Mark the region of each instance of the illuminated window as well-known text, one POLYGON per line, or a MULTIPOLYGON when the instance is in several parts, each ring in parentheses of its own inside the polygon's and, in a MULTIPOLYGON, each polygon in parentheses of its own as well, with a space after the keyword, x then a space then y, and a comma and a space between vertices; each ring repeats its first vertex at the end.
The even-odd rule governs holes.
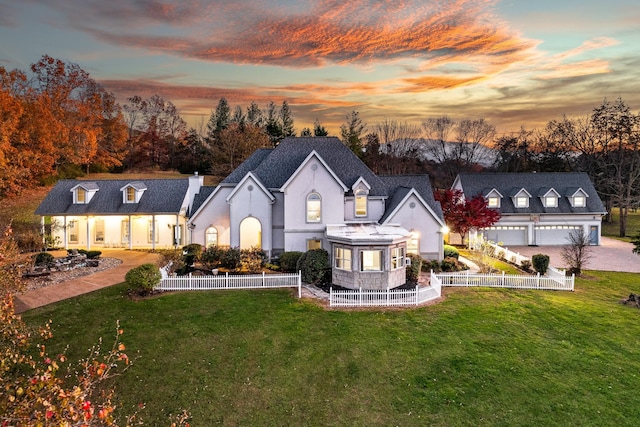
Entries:
POLYGON ((148 231, 147 235, 148 239, 148 243, 152 243, 153 242, 157 243, 159 240, 159 233, 158 222, 149 220, 148 223, 148 231), (154 233, 155 235, 155 240, 154 237, 154 233))
POLYGON ((75 244, 77 244, 79 239, 78 232, 79 234, 79 226, 78 221, 72 220, 73 221, 69 221, 68 226, 68 243, 75 244))
POLYGON ((573 199, 573 206, 576 207, 585 207, 586 205, 586 198, 583 196, 574 196, 573 199))
POLYGON ((94 222, 94 242, 97 243, 104 243, 105 228, 104 221, 103 219, 96 218, 94 222))
POLYGON ((352 254, 351 249, 342 248, 340 247, 336 247, 334 253, 334 262, 335 268, 343 270, 351 271, 352 261, 352 254))
POLYGON ((323 249, 322 248, 321 240, 317 239, 311 239, 307 240, 307 250, 323 249))
POLYGON ((357 190, 355 193, 355 217, 362 217, 367 216, 367 196, 365 190, 357 190))
POLYGON ((130 237, 129 233, 130 229, 130 224, 128 219, 126 219, 121 222, 121 242, 124 243, 129 243, 130 237))
POLYGON ((545 206, 550 208, 553 207, 557 207, 557 197, 553 196, 546 196, 545 199, 545 206))
POLYGON ((76 203, 81 204, 87 203, 86 202, 86 190, 85 190, 82 188, 77 188, 76 191, 76 203))
POLYGON ((396 247, 398 248, 393 248, 391 251, 391 268, 394 269, 402 268, 405 266, 404 262, 405 254, 404 247, 396 247))
POLYGON ((382 251, 378 250, 364 250, 360 252, 360 271, 382 271, 382 251))
POLYGON ((319 194, 315 193, 310 193, 307 198, 307 222, 321 222, 321 199, 319 194))
POLYGON ((210 227, 206 229, 205 234, 205 239, 206 247, 217 246, 218 244, 218 233, 216 228, 214 227, 210 227))
POLYGON ((127 187, 126 190, 126 202, 129 203, 134 203, 135 201, 135 189, 132 187, 127 187))
POLYGON ((500 201, 499 197, 495 197, 493 196, 488 198, 488 207, 491 208, 499 208, 500 206, 500 201))
POLYGON ((520 196, 516 197, 516 207, 519 208, 524 208, 528 207, 528 197, 524 196, 520 196))

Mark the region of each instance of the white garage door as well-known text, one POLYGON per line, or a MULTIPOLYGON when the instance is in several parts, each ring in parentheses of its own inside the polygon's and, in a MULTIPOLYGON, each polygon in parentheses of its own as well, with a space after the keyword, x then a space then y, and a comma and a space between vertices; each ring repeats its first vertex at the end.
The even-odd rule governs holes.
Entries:
POLYGON ((537 226, 534 228, 535 236, 535 243, 540 246, 563 245, 568 244, 568 237, 571 232, 583 228, 579 226, 555 225, 546 225, 544 226, 537 226))
POLYGON ((512 246, 516 245, 520 246, 528 244, 527 239, 527 227, 521 226, 496 226, 483 229, 482 232, 484 235, 485 239, 507 246, 512 246))

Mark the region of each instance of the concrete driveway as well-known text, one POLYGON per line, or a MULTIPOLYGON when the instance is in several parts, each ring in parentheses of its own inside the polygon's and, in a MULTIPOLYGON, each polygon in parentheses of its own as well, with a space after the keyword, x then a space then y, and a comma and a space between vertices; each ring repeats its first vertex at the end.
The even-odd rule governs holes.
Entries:
MULTIPOLYGON (((589 251, 590 257, 584 269, 589 270, 595 270, 629 272, 640 273, 640 256, 633 253, 633 244, 610 238, 602 237, 600 246, 591 246, 589 251)), ((550 264, 555 267, 560 268, 567 268, 566 262, 563 259, 561 254, 562 246, 546 246, 542 247, 518 246, 511 246, 508 249, 526 256, 530 257, 535 254, 545 254, 550 256, 550 264)))

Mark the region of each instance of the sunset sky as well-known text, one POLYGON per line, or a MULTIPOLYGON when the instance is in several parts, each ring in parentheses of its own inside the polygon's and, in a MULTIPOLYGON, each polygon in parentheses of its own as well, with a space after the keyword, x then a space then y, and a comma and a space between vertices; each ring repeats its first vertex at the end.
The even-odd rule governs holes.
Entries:
POLYGON ((264 108, 270 99, 279 104, 286 98, 292 109, 297 133, 318 118, 335 136, 349 111, 356 110, 369 126, 387 117, 418 124, 427 117, 446 115, 456 118, 485 118, 502 133, 544 126, 550 119, 587 114, 605 99, 623 98, 635 113, 640 110, 640 8, 637 1, 615 0, 450 0, 419 1, 403 0, 375 1, 355 0, 163 1, 153 0, 0 0, 0 67, 25 70, 45 54, 79 65, 124 103, 129 96, 148 97, 156 93, 173 102, 191 127, 206 118, 222 96, 232 105, 247 107, 252 100, 264 108))

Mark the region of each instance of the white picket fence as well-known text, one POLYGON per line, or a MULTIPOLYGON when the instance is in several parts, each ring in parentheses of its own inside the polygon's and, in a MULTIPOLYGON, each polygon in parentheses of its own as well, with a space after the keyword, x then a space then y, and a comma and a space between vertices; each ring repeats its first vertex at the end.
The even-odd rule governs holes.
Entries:
MULTIPOLYGON (((441 282, 441 286, 448 287, 491 287, 521 289, 554 290, 559 290, 574 291, 575 275, 567 276, 556 274, 552 276, 542 276, 538 273, 536 276, 526 275, 508 275, 503 272, 502 274, 479 274, 471 273, 467 272, 443 273, 439 273, 435 274, 441 282)), ((432 282, 434 275, 432 272, 432 282)))
POLYGON ((441 292, 440 287, 433 286, 422 287, 418 286, 414 289, 396 289, 374 290, 367 289, 351 290, 335 290, 330 287, 329 303, 331 307, 361 307, 384 306, 405 306, 418 305, 441 297, 441 292))
POLYGON ((166 291, 199 290, 245 289, 289 288, 294 287, 298 288, 298 296, 301 297, 301 276, 300 272, 297 273, 272 275, 263 273, 260 275, 228 275, 194 276, 191 275, 179 277, 163 277, 158 285, 155 289, 166 291))
POLYGON ((528 257, 500 246, 492 242, 488 241, 484 241, 484 245, 485 244, 493 248, 494 252, 494 257, 499 259, 503 259, 516 265, 520 266, 522 263, 522 261, 526 261, 531 262, 531 259, 528 257))

